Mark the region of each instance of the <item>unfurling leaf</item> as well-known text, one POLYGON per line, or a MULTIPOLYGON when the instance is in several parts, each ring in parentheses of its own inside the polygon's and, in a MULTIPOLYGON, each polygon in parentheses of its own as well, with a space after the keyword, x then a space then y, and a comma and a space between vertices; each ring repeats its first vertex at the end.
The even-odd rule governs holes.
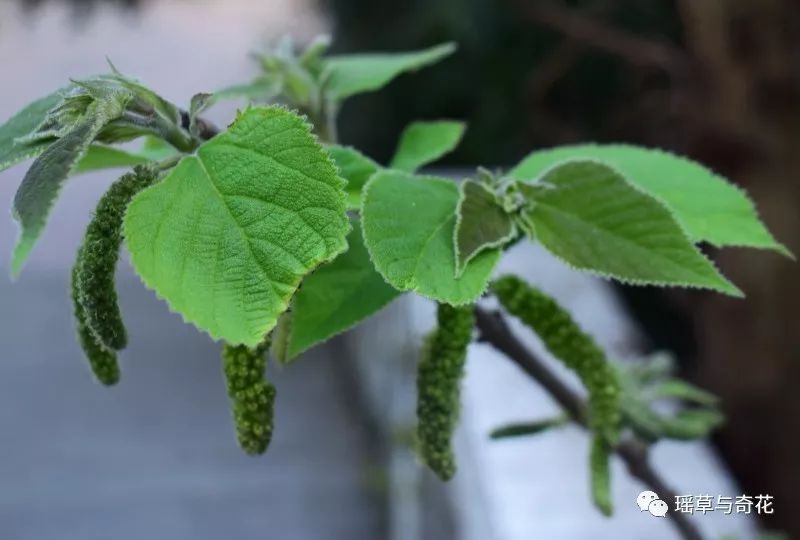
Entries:
POLYGON ((584 145, 560 147, 533 152, 509 174, 520 180, 534 180, 554 166, 567 160, 584 159, 598 160, 615 168, 629 181, 666 204, 694 242, 706 241, 716 246, 739 246, 770 249, 786 255, 791 255, 787 248, 775 240, 760 220, 753 204, 745 193, 699 163, 663 151, 624 145, 584 145))
POLYGON ((412 290, 431 299, 454 305, 472 304, 484 291, 500 255, 500 251, 496 249, 485 251, 469 262, 459 278, 455 277, 455 251, 454 244, 455 212, 458 200, 458 188, 454 182, 443 178, 415 176, 397 171, 386 170, 376 173, 365 186, 362 215, 365 243, 375 267, 388 283, 402 291, 412 290))
POLYGON ((590 161, 574 161, 564 163, 550 170, 534 185, 518 185, 530 204, 524 213, 532 223, 538 240, 551 252, 576 268, 615 278, 625 283, 709 288, 734 296, 742 296, 742 292, 722 276, 713 265, 690 241, 669 210, 654 198, 635 188, 617 171, 602 163, 590 161))
POLYGON ((0 171, 12 166, 17 163, 37 156, 45 150, 53 140, 40 140, 28 142, 24 142, 44 120, 48 112, 62 100, 64 91, 63 89, 35 101, 24 108, 0 127, 0 171))
POLYGON ((467 178, 460 186, 455 232, 456 268, 456 275, 459 276, 470 260, 483 251, 495 248, 499 248, 514 239, 517 233, 516 227, 513 219, 498 202, 495 193, 481 182, 467 178))
POLYGON ((723 423, 724 418, 721 412, 716 408, 719 402, 718 398, 712 394, 679 379, 673 378, 674 367, 670 357, 663 354, 653 355, 648 361, 616 366, 622 386, 622 410, 624 423, 643 439, 652 443, 663 438, 678 440, 691 440, 706 437, 723 423), (675 412, 667 413, 659 412, 653 407, 653 403, 664 398, 673 399, 677 398, 695 405, 702 405, 702 408, 686 408, 682 406, 675 412))
POLYGON ((307 46, 298 58, 298 63, 312 73, 316 73, 322 69, 323 55, 329 50, 331 43, 331 38, 327 35, 319 35, 314 38, 307 46))
POLYGON ((283 361, 289 361, 304 351, 349 329, 386 306, 401 293, 386 283, 373 267, 363 241, 360 224, 354 220, 353 229, 348 237, 349 249, 331 262, 322 266, 304 280, 302 286, 293 298, 291 316, 283 361))
POLYGON ((610 460, 611 450, 608 442, 603 437, 595 436, 592 440, 590 454, 590 479, 592 498, 595 505, 604 515, 609 516, 613 513, 613 503, 611 493, 610 460))
POLYGON ((460 388, 468 346, 471 340, 475 320, 473 306, 455 307, 439 303, 437 313, 437 326, 426 338, 417 372, 417 415, 418 421, 417 436, 421 458, 442 480, 449 480, 455 474, 456 464, 451 445, 451 439, 458 421, 460 406, 460 388))
POLYGON ((223 366, 228 394, 232 404, 232 415, 234 419, 237 439, 242 450, 251 455, 264 454, 271 440, 273 429, 274 402, 276 392, 274 386, 265 380, 265 370, 266 364, 265 355, 269 348, 269 338, 253 349, 241 345, 237 346, 225 345, 222 352, 223 366))
POLYGON ((153 183, 156 178, 155 172, 139 166, 136 171, 125 175, 118 181, 114 183, 98 203, 94 216, 87 228, 76 265, 79 300, 82 305, 86 325, 92 332, 98 344, 110 350, 122 350, 127 344, 127 335, 118 305, 114 277, 122 240, 122 228, 125 211, 133 196, 153 183))
POLYGON ((108 386, 116 384, 119 380, 120 374, 116 353, 107 349, 98 343, 93 333, 87 325, 85 312, 80 299, 80 288, 78 284, 78 269, 76 265, 72 270, 71 287, 71 296, 73 305, 76 329, 79 342, 85 354, 91 370, 97 381, 108 386))
POLYGON ((351 208, 360 208, 361 204, 361 194, 363 187, 371 177, 374 174, 382 168, 377 163, 354 148, 336 145, 330 145, 328 150, 335 163, 340 172, 340 176, 347 181, 346 189, 348 196, 348 206, 351 208))
POLYGON ((465 123, 453 121, 433 121, 431 122, 415 122, 409 125, 402 134, 395 154, 390 165, 391 168, 407 172, 413 172, 427 164, 435 161, 455 149, 461 139, 465 129, 465 123))
POLYGON ((404 72, 414 71, 437 62, 453 53, 456 49, 455 44, 448 43, 417 52, 403 53, 376 53, 330 56, 324 59, 324 65, 322 77, 325 89, 333 99, 342 100, 357 94, 377 90, 404 72))
POLYGON ((562 427, 570 422, 569 416, 559 416, 559 417, 530 422, 509 424, 494 429, 490 434, 490 439, 501 439, 535 435, 557 428, 562 427))
POLYGON ((189 131, 194 136, 199 137, 201 134, 199 115, 214 105, 216 101, 216 97, 214 94, 206 93, 200 93, 192 96, 190 104, 189 115, 189 131))
POLYGON ((314 139, 307 124, 300 117, 280 107, 250 108, 239 116, 230 129, 200 146, 195 155, 186 156, 161 182, 136 195, 125 217, 125 236, 134 267, 145 282, 188 320, 217 339, 253 347, 274 327, 303 278, 316 267, 332 259, 345 250, 349 225, 345 208, 344 183, 326 152, 314 139))
POLYGON ((100 131, 112 120, 123 114, 127 101, 127 96, 110 92, 105 99, 99 99, 92 102, 83 119, 62 137, 53 142, 35 161, 26 174, 15 196, 13 214, 16 220, 20 223, 21 231, 12 259, 12 275, 18 274, 36 241, 45 227, 50 210, 63 185, 100 131))
POLYGON ((716 410, 710 409, 687 409, 679 412, 671 417, 661 417, 660 431, 664 437, 677 440, 693 440, 708 437, 712 432, 720 427, 724 424, 725 419, 723 414, 716 410))
POLYGON ((616 373, 592 337, 581 330, 568 313, 550 297, 515 276, 505 276, 493 282, 491 289, 506 310, 518 318, 536 333, 550 352, 578 375, 589 393, 590 423, 592 429, 611 443, 616 441, 620 426, 620 383, 616 373))
POLYGON ((677 379, 668 379, 661 382, 650 389, 650 395, 655 398, 675 398, 700 405, 711 406, 715 406, 719 404, 719 398, 713 394, 684 381, 677 379))

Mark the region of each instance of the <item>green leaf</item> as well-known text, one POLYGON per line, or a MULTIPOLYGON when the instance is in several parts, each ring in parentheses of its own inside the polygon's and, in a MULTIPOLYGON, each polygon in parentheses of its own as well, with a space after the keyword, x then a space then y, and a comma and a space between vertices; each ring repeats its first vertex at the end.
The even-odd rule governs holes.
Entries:
POLYGON ((677 440, 693 440, 707 437, 715 430, 724 424, 725 418, 719 411, 711 409, 698 409, 694 410, 685 410, 678 413, 673 417, 661 417, 661 431, 664 437, 677 440))
POLYGON ((285 360, 290 360, 304 351, 353 327, 363 320, 376 313, 402 293, 389 286, 375 270, 364 245, 360 225, 355 221, 348 239, 349 249, 330 263, 322 266, 304 280, 302 286, 292 301, 292 317, 285 355, 285 360))
POLYGON ((739 246, 770 249, 791 257, 787 248, 775 240, 760 220, 753 204, 744 192, 700 164, 663 151, 624 145, 582 145, 562 147, 534 152, 509 173, 518 180, 533 180, 558 163, 572 159, 592 159, 605 162, 617 169, 631 182, 661 200, 671 209, 693 242, 705 241, 717 246, 739 246))
POLYGON ((659 201, 631 186, 622 175, 607 165, 590 161, 572 161, 555 167, 545 174, 538 184, 518 186, 531 203, 524 213, 531 222, 542 245, 575 268, 614 278, 626 283, 709 288, 734 296, 743 296, 739 289, 725 279, 690 241, 671 213, 659 201))
POLYGON ((189 130, 192 135, 199 137, 200 135, 200 130, 198 126, 198 116, 215 104, 217 98, 214 94, 206 93, 199 93, 192 96, 190 103, 189 116, 189 130))
POLYGON ((104 169, 121 168, 125 168, 146 163, 150 160, 147 157, 120 149, 103 145, 92 145, 76 167, 74 173, 79 174, 104 169))
POLYGON ((600 436, 595 436, 592 441, 590 456, 590 478, 592 497, 594 504, 604 515, 609 516, 613 513, 613 504, 611 493, 610 460, 611 449, 605 439, 600 436))
POLYGON ((559 416, 559 417, 523 423, 517 423, 505 425, 497 428, 490 433, 490 438, 495 439, 514 438, 524 436, 536 435, 552 429, 564 426, 570 421, 568 416, 559 416))
POLYGON ((61 138, 52 143, 34 162, 26 174, 15 196, 13 212, 14 218, 20 223, 21 231, 12 259, 11 269, 13 277, 18 275, 34 244, 45 227, 50 210, 64 183, 74 170, 80 159, 86 154, 90 145, 106 124, 123 114, 126 104, 124 97, 115 93, 109 93, 105 99, 93 101, 82 120, 61 138))
POLYGON ((173 157, 178 155, 180 152, 168 143, 161 139, 153 136, 145 136, 141 149, 135 153, 151 161, 158 161, 173 157))
POLYGON ((0 127, 0 172, 22 161, 38 156, 52 143, 54 139, 24 143, 16 141, 31 134, 42 123, 48 112, 61 101, 63 89, 35 101, 25 107, 0 127))
POLYGON ((78 174, 104 169, 117 168, 127 168, 153 161, 158 161, 177 156, 179 152, 172 146, 160 139, 147 135, 140 150, 134 151, 129 151, 105 145, 94 144, 89 149, 87 153, 78 164, 74 172, 78 174))
POLYGON ((283 78, 277 74, 265 74, 248 83, 230 86, 216 91, 213 95, 218 99, 225 99, 242 98, 253 101, 266 102, 274 98, 280 94, 283 88, 283 78))
POLYGON ((297 115, 279 107, 246 109, 228 130, 200 146, 195 155, 184 157, 162 182, 140 193, 129 206, 125 222, 125 234, 133 264, 147 286, 153 289, 190 322, 217 339, 253 347, 260 343, 287 307, 300 282, 310 271, 344 251, 349 227, 345 209, 344 183, 324 149, 318 145, 307 124, 297 115))
POLYGON ((394 157, 391 163, 391 168, 409 172, 413 172, 419 168, 440 158, 455 149, 462 137, 465 129, 465 123, 453 121, 435 121, 433 122, 415 122, 409 125, 403 132, 394 157))
POLYGON ((480 253, 489 249, 501 247, 513 239, 517 233, 516 227, 513 219, 499 204, 493 191, 479 181, 468 179, 460 184, 455 232, 456 266, 457 277, 470 261, 480 253))
POLYGON ((313 73, 319 70, 323 60, 323 55, 330 49, 331 41, 330 36, 326 35, 321 35, 315 37, 308 45, 299 57, 297 61, 299 65, 313 73))
POLYGON ((720 401, 718 397, 711 393, 679 379, 668 379, 658 384, 649 390, 649 394, 655 398, 676 398, 700 405, 713 406, 717 405, 720 401))
POLYGON ((361 194, 363 187, 372 175, 381 168, 377 163, 354 148, 350 147, 335 145, 330 145, 328 149, 340 172, 340 176, 347 180, 348 207, 353 208, 359 208, 361 205, 361 194))
POLYGON ((378 272, 394 287, 403 291, 413 290, 426 297, 453 305, 472 303, 483 293, 493 270, 500 257, 500 251, 495 249, 481 253, 469 263, 460 277, 455 278, 455 254, 453 242, 458 189, 454 182, 443 178, 416 176, 397 171, 386 170, 376 173, 365 186, 362 213, 365 242, 371 258, 378 272))
POLYGON ((331 56, 326 58, 323 78, 326 82, 326 89, 332 98, 338 100, 343 100, 356 94, 373 91, 379 89, 404 72, 414 71, 435 63, 452 54, 457 49, 454 43, 446 43, 422 51, 406 53, 362 54, 331 56))

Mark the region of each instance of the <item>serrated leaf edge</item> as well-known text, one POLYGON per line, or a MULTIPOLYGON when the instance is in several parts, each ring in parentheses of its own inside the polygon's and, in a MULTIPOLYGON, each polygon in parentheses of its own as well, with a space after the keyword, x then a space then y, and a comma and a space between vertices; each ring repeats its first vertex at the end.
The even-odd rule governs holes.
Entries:
POLYGON ((594 269, 578 267, 567 261, 540 242, 543 247, 552 255, 571 269, 588 273, 612 281, 617 281, 626 285, 641 286, 657 286, 667 288, 679 287, 684 288, 716 291, 737 298, 744 298, 745 294, 734 284, 724 276, 716 265, 714 261, 710 259, 695 246, 681 221, 677 219, 672 208, 665 204, 661 200, 630 181, 619 170, 608 163, 601 160, 575 158, 562 161, 546 169, 535 181, 525 183, 534 184, 541 182, 551 171, 568 163, 579 162, 589 162, 601 165, 613 170, 623 179, 628 186, 653 200, 667 211, 689 245, 693 247, 696 253, 708 263, 725 284, 729 285, 730 290, 699 285, 680 281, 670 282, 664 282, 656 280, 643 280, 619 277, 594 269))
MULTIPOLYGON (((455 261, 455 277, 460 278, 468 265, 477 255, 489 249, 500 248, 513 240, 518 236, 519 232, 518 226, 513 216, 506 214, 511 222, 511 232, 507 235, 493 242, 489 242, 484 244, 468 256, 462 266, 460 263, 460 251, 458 241, 458 233, 462 218, 461 211, 461 207, 465 198, 465 194, 462 188, 465 182, 472 180, 467 178, 458 187, 458 193, 459 195, 455 211, 456 221, 453 232, 453 241, 455 261)), ((476 182, 485 190, 490 193, 492 192, 480 182, 476 182)))
MULTIPOLYGON (((786 246, 777 240, 761 218, 757 206, 744 188, 728 180, 713 169, 704 164, 677 153, 654 147, 642 147, 625 143, 610 143, 604 144, 594 143, 565 145, 541 149, 528 154, 523 161, 535 153, 544 152, 560 149, 568 150, 572 149, 577 150, 583 148, 614 148, 644 150, 663 155, 700 167, 713 178, 739 193, 744 198, 756 221, 764 230, 773 245, 761 245, 749 243, 719 243, 700 238, 695 238, 684 231, 692 243, 705 242, 717 248, 732 247, 767 250, 776 252, 792 260, 796 260, 795 254, 786 246)), ((673 211, 669 204, 661 199, 658 195, 648 192, 646 193, 656 199, 666 207, 673 211)), ((633 185, 639 187, 636 183, 631 181, 623 174, 626 180, 633 185)), ((523 182, 530 183, 535 180, 518 179, 523 182)), ((585 158, 575 157, 566 161, 585 158)), ((682 221, 675 219, 683 226, 682 221)), ((598 160, 607 165, 609 163, 598 160)))
MULTIPOLYGON (((402 292, 413 292, 419 296, 433 300, 441 303, 445 303, 455 307, 472 304, 487 292, 491 281, 489 278, 482 288, 481 292, 474 299, 470 299, 460 302, 453 302, 447 299, 430 295, 424 294, 416 290, 418 283, 411 285, 405 284, 402 288, 390 282, 387 278, 375 263, 373 253, 366 239, 366 228, 363 229, 366 249, 371 262, 376 271, 384 280, 388 285, 402 292)), ((363 209, 372 186, 380 174, 388 172, 395 174, 401 174, 420 179, 431 179, 435 181, 452 184, 457 188, 452 180, 445 178, 427 175, 416 175, 406 172, 387 169, 383 169, 372 176, 365 184, 362 190, 360 214, 363 221, 363 209)), ((499 262, 499 255, 498 259, 495 263, 499 262)))
MULTIPOLYGON (((302 126, 320 148, 329 164, 337 171, 339 204, 345 216, 347 207, 345 190, 346 181, 338 175, 338 169, 324 145, 320 143, 305 115, 299 114, 290 108, 282 105, 272 105, 265 107, 248 105, 244 110, 238 110, 234 121, 229 124, 228 129, 234 125, 243 115, 252 110, 259 109, 277 109, 294 114, 302 120, 302 126)), ((209 330, 202 328, 194 321, 173 306, 170 300, 161 295, 155 287, 137 270, 136 257, 132 252, 128 251, 129 257, 129 263, 144 286, 154 293, 156 297, 167 305, 169 311, 180 316, 183 322, 194 327, 211 338, 214 342, 223 341, 230 345, 237 345, 256 346, 259 341, 248 343, 240 341, 229 341, 209 330)), ((352 226, 346 217, 347 227, 344 233, 344 242, 338 251, 331 253, 328 258, 319 261, 306 272, 306 276, 321 265, 333 260, 348 249, 347 238, 352 226)), ((302 276, 297 282, 285 303, 285 309, 275 317, 275 323, 270 327, 264 330, 259 340, 265 336, 276 326, 281 315, 289 309, 292 299, 305 276, 302 276)), ((123 220, 124 238, 128 238, 128 210, 126 209, 125 216, 123 220)), ((137 197, 157 187, 166 176, 139 193, 137 197)), ((198 148, 191 154, 184 155, 180 161, 191 158, 199 159, 197 153, 198 148)), ((215 136, 204 144, 215 140, 215 136)))

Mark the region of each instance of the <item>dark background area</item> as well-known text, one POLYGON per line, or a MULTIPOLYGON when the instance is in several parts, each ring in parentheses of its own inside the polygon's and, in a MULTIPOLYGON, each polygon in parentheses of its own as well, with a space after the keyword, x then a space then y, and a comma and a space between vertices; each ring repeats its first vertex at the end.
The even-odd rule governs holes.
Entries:
MULTIPOLYGON (((406 50, 451 40, 459 43, 459 53, 423 76, 402 78, 382 92, 354 99, 344 107, 341 119, 341 138, 383 161, 389 156, 402 127, 414 119, 447 117, 465 119, 470 127, 463 144, 446 164, 502 166, 513 164, 532 149, 577 141, 622 141, 670 149, 703 161, 747 190, 756 202, 766 224, 795 253, 800 253, 800 10, 800 4, 791 0, 601 0, 587 1, 478 0, 328 0, 320 3, 332 17, 336 51, 406 50)), ((721 396, 729 422, 714 440, 746 494, 769 493, 776 498, 776 513, 766 525, 800 538, 800 514, 792 511, 800 476, 800 271, 796 264, 773 254, 731 249, 711 254, 725 273, 749 295, 745 302, 700 292, 619 288, 621 294, 651 340, 652 347, 676 350, 685 375, 721 396)), ((101 0, 75 2, 77 15, 101 0)), ((107 0, 132 8, 137 0, 107 0)), ((32 9, 45 0, 24 0, 32 9)))

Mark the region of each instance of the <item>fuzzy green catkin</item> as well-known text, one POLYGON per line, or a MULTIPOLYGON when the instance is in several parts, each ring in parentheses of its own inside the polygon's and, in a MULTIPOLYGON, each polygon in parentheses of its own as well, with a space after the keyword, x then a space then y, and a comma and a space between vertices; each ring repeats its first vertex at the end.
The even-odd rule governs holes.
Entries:
POLYGON ((123 238, 122 229, 124 214, 132 198, 143 189, 151 185, 156 178, 155 172, 145 167, 136 167, 134 171, 123 176, 109 188, 96 207, 95 214, 86 230, 82 248, 77 262, 79 298, 84 310, 86 324, 94 335, 98 343, 111 350, 122 350, 127 344, 127 334, 119 308, 114 280, 115 271, 123 238))
POLYGON ((226 344, 223 349, 222 356, 228 394, 231 400, 232 412, 238 441, 241 448, 249 455, 263 454, 269 445, 273 429, 273 412, 276 389, 264 379, 266 363, 265 354, 269 349, 269 338, 254 349, 241 345, 234 346, 226 344))
POLYGON ((71 292, 79 342, 88 360, 91 370, 98 381, 103 384, 109 386, 116 384, 121 376, 115 352, 106 349, 100 345, 86 323, 85 312, 79 298, 79 290, 77 284, 77 266, 74 266, 72 271, 71 292))
POLYGON ((621 419, 620 406, 620 385, 616 374, 602 351, 591 337, 580 329, 568 313, 551 298, 515 276, 504 276, 494 282, 491 289, 505 309, 535 331, 549 351, 577 374, 589 392, 590 418, 591 427, 597 433, 601 434, 611 443, 616 441, 621 419))
POLYGON ((606 516, 610 516, 613 511, 613 504, 611 494, 611 485, 610 458, 611 450, 607 441, 602 436, 594 436, 591 443, 590 456, 590 482, 592 495, 592 499, 596 507, 606 516))
POLYGON ((417 436, 421 458, 442 480, 449 480, 456 472, 455 458, 451 446, 451 438, 458 421, 460 405, 460 385, 463 377, 467 348, 471 340, 475 320, 473 306, 455 307, 445 304, 438 304, 437 327, 427 336, 417 374, 417 415, 418 419, 417 436))

